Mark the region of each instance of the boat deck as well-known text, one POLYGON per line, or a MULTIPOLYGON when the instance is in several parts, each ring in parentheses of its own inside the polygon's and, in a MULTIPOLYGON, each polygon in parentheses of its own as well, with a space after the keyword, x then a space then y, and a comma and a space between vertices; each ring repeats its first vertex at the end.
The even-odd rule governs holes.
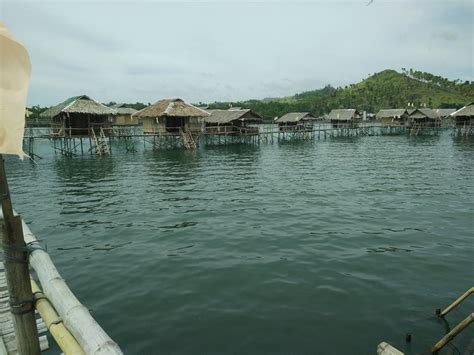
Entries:
MULTIPOLYGON (((10 311, 9 298, 4 267, 0 261, 0 355, 11 355, 18 354, 17 347, 17 342, 14 329, 12 315, 10 311)), ((43 351, 47 350, 49 346, 46 334, 47 330, 46 326, 40 317, 37 314, 37 325, 41 350, 43 351)))

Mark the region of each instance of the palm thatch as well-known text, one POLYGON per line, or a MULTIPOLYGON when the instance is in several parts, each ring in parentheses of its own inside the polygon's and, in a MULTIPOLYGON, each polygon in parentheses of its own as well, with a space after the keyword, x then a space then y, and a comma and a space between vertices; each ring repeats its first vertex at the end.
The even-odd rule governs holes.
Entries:
POLYGON ((214 124, 228 124, 236 122, 257 123, 262 123, 262 116, 259 114, 249 109, 240 110, 234 109, 230 110, 220 110, 216 109, 214 110, 207 110, 210 114, 210 116, 204 118, 204 122, 214 124))
POLYGON ((376 119, 398 119, 403 118, 408 116, 408 113, 406 109, 381 109, 376 115, 376 119))
POLYGON ((438 118, 436 114, 432 109, 428 108, 419 108, 421 109, 417 109, 414 111, 409 115, 410 119, 421 120, 427 119, 434 120, 438 118))
POLYGON ((451 114, 452 117, 474 117, 474 102, 473 102, 456 111, 451 114))
POLYGON ((126 104, 116 104, 111 106, 110 107, 115 110, 117 115, 130 115, 138 111, 136 109, 123 106, 126 104))
POLYGON ((284 115, 276 120, 274 121, 277 123, 290 123, 302 121, 310 121, 318 119, 315 116, 308 112, 297 112, 295 113, 288 113, 284 115))
POLYGON ((54 118, 58 116, 62 113, 70 114, 75 113, 93 115, 111 115, 116 114, 114 110, 102 104, 97 102, 84 94, 79 96, 71 97, 58 105, 50 108, 42 113, 41 113, 40 117, 49 117, 54 118))
POLYGON ((359 112, 355 109, 334 109, 329 113, 328 118, 333 121, 348 121, 353 119, 357 119, 361 118, 359 112))
POLYGON ((438 118, 446 118, 448 117, 455 112, 456 112, 456 109, 434 109, 434 111, 438 118))
POLYGON ((142 118, 149 118, 172 117, 193 117, 197 118, 210 116, 210 114, 204 110, 196 107, 190 104, 186 103, 181 99, 166 99, 160 100, 149 106, 137 112, 132 115, 133 117, 142 118))

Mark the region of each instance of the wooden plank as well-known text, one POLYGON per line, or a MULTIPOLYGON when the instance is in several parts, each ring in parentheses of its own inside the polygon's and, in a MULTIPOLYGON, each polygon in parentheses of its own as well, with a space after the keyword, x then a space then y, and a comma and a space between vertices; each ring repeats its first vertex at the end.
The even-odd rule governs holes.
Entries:
POLYGON ((377 348, 377 355, 403 355, 405 354, 395 348, 389 344, 385 342, 383 342, 379 344, 377 348))
MULTIPOLYGON (((10 355, 14 355, 18 354, 18 347, 15 330, 13 323, 13 318, 10 310, 8 292, 3 292, 0 298, 0 348, 3 344, 6 354, 10 355)), ((43 333, 47 332, 47 328, 37 312, 35 312, 35 322, 39 333, 43 333)), ((40 349, 43 351, 49 349, 49 345, 47 337, 45 335, 38 338, 40 349)), ((3 264, 0 261, 0 276, 2 276, 4 272, 3 264)), ((0 355, 2 355, 2 349, 0 349, 0 355)))

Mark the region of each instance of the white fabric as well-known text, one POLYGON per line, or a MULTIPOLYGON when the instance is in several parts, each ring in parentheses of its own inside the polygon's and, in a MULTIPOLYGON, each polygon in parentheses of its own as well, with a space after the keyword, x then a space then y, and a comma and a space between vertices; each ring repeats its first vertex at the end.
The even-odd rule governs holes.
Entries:
POLYGON ((26 49, 12 38, 10 34, 0 21, 0 154, 14 154, 22 158, 24 154, 22 148, 25 120, 25 114, 28 86, 31 74, 31 67, 28 53, 26 49))

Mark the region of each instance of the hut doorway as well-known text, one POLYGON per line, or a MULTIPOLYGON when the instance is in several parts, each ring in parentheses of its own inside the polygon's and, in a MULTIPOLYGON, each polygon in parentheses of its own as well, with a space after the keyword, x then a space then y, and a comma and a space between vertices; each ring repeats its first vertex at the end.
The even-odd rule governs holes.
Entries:
POLYGON ((167 132, 174 133, 178 133, 180 129, 184 130, 185 126, 185 118, 183 117, 167 117, 165 120, 165 127, 167 132))

